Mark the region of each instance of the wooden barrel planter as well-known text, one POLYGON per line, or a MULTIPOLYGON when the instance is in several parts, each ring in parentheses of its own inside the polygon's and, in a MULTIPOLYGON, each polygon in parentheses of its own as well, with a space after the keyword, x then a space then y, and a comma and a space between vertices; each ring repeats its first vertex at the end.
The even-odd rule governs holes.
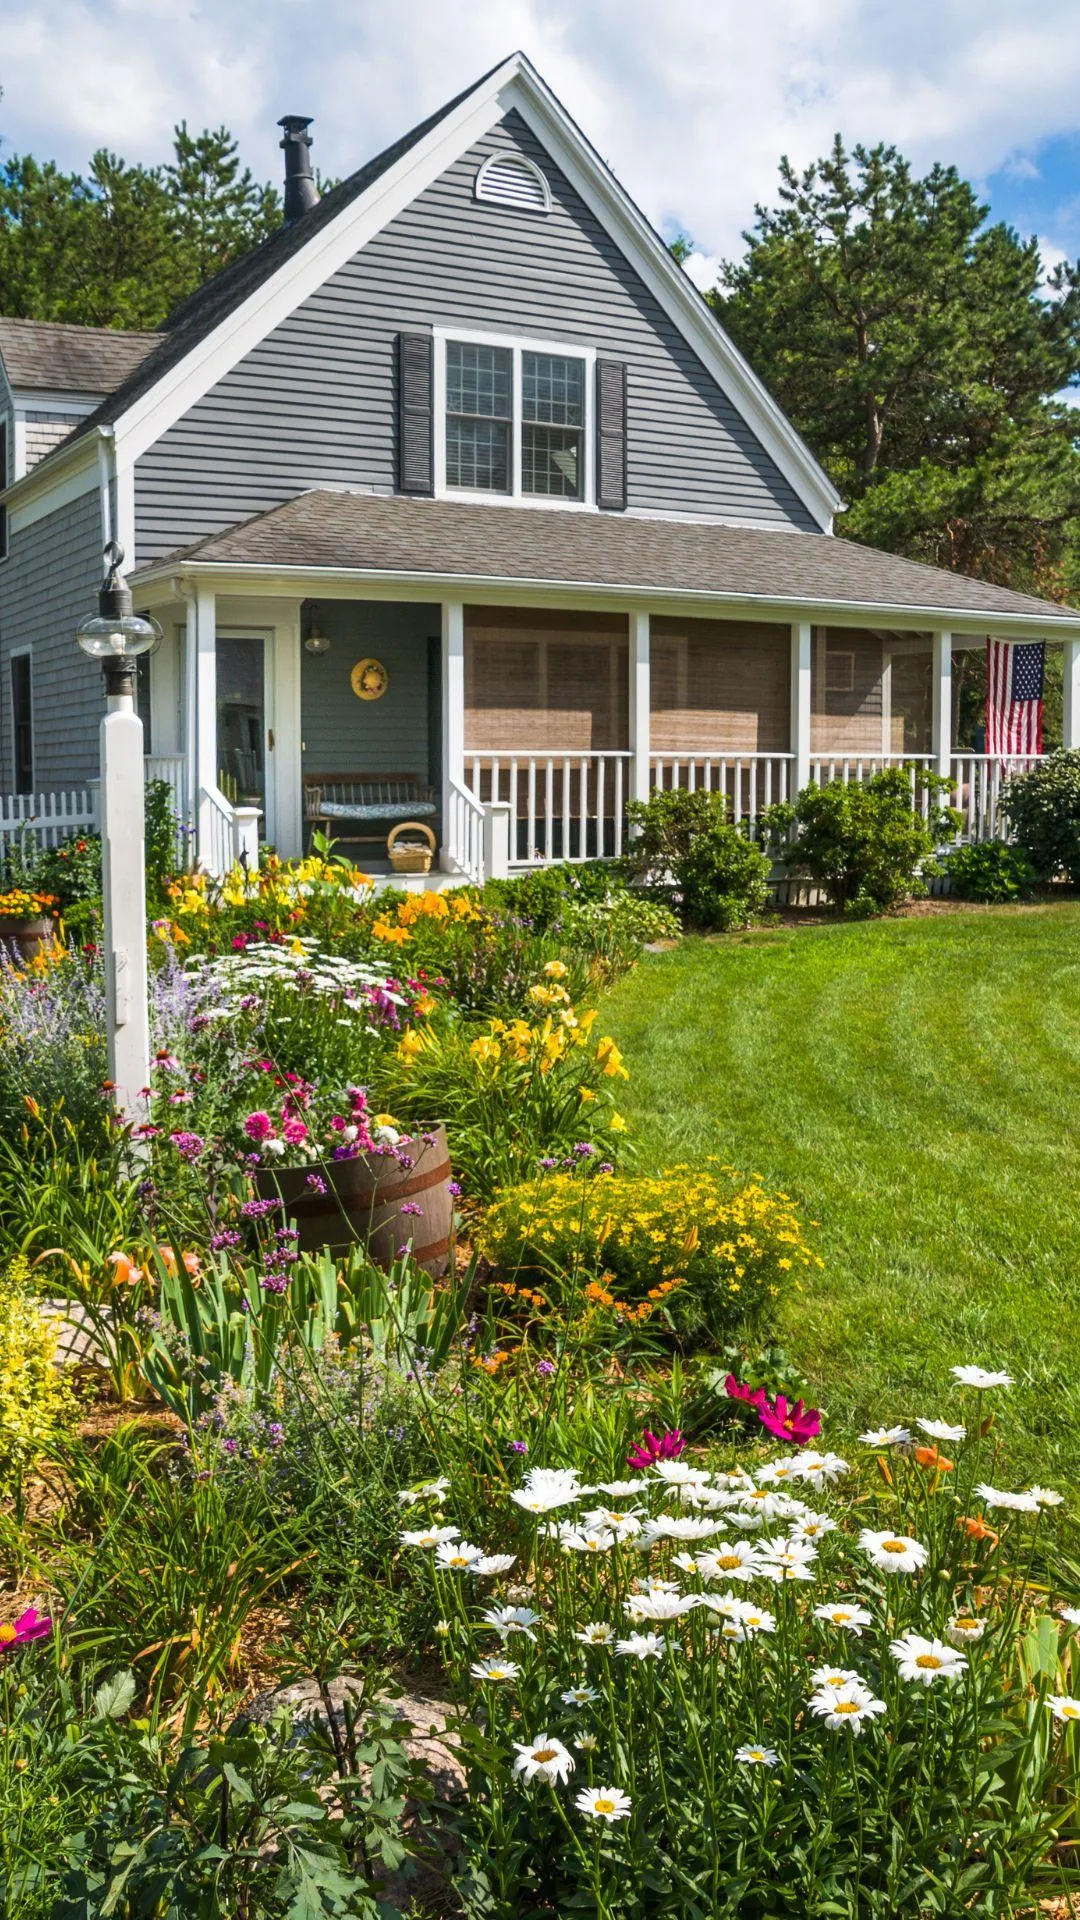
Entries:
POLYGON ((327 1245, 334 1253, 362 1243, 376 1264, 388 1269, 401 1248, 411 1241, 415 1261, 436 1278, 444 1274, 449 1266, 453 1200, 449 1187, 452 1175, 444 1126, 429 1130, 430 1145, 422 1136, 402 1137, 397 1148, 412 1160, 411 1168, 403 1167, 395 1156, 360 1155, 354 1159, 320 1163, 316 1172, 328 1188, 324 1195, 308 1186, 310 1168, 260 1169, 254 1178, 261 1197, 281 1197, 286 1215, 296 1223, 301 1252, 317 1252, 327 1245))
POLYGON ((0 918, 0 946, 10 951, 13 946, 24 959, 31 960, 40 952, 51 945, 54 937, 54 924, 51 918, 45 916, 29 919, 3 915, 0 918))

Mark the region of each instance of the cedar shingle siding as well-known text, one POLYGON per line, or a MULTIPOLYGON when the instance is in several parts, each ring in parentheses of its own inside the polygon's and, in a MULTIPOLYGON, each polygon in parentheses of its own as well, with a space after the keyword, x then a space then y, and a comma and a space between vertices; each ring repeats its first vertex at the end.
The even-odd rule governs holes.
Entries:
POLYGON ((519 116, 512 114, 449 169, 237 365, 142 457, 137 468, 138 559, 155 558, 314 487, 361 487, 391 493, 397 483, 395 344, 398 333, 441 323, 510 331, 596 348, 627 365, 627 499, 629 506, 727 515, 751 522, 811 529, 813 521, 741 417, 519 116), (521 150, 537 160, 550 183, 554 206, 547 216, 474 201, 474 176, 489 153, 521 150))
POLYGON ((14 780, 12 729, 8 695, 11 653, 29 645, 33 652, 34 790, 80 786, 98 773, 98 727, 103 706, 102 673, 77 650, 72 636, 81 618, 93 609, 102 569, 101 509, 98 493, 92 490, 10 537, 10 557, 0 571, 0 687, 4 688, 0 740, 0 792, 12 791, 14 780))

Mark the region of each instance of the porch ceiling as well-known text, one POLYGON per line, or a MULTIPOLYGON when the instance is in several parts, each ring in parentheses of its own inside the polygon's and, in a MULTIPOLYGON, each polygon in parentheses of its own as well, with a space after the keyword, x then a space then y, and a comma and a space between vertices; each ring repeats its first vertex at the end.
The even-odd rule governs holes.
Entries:
POLYGON ((373 585, 414 581, 432 598, 434 582, 465 592, 497 586, 668 601, 673 599, 814 617, 865 615, 885 624, 1037 628, 1066 637, 1080 633, 1079 611, 834 537, 772 529, 554 510, 526 509, 313 490, 134 574, 132 586, 179 572, 221 575, 221 590, 240 591, 239 583, 294 577, 300 593, 335 579, 373 585))

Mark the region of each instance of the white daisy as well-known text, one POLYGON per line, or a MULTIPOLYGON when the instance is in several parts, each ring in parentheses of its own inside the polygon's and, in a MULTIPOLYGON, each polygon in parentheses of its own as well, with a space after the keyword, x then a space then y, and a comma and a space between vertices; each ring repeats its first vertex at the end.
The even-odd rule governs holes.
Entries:
POLYGON ((641 1529, 641 1509, 636 1507, 631 1509, 595 1508, 583 1514, 583 1527, 594 1529, 602 1528, 609 1530, 619 1539, 631 1537, 641 1529))
POLYGON ((1080 1625, 1080 1608, 1072 1607, 1065 1607, 1061 1609, 1061 1618, 1066 1622, 1072 1625, 1080 1625))
POLYGON ((745 1745, 736 1750, 735 1759, 740 1764, 770 1768, 778 1764, 778 1755, 776 1751, 765 1746, 745 1745))
POLYGON ((811 1512, 795 1521, 792 1527, 792 1539, 812 1542, 837 1529, 838 1523, 832 1516, 811 1512))
POLYGON ((740 1496, 740 1504, 748 1512, 754 1512, 767 1519, 786 1518, 793 1519, 799 1517, 806 1511, 805 1504, 783 1492, 765 1488, 746 1489, 740 1496))
POLYGON ((464 1541, 446 1541, 436 1546, 435 1557, 438 1565, 448 1570, 459 1571, 469 1570, 477 1560, 484 1558, 483 1549, 464 1541))
POLYGON ((962 1424, 954 1425, 944 1422, 918 1418, 915 1423, 923 1433, 934 1440, 949 1441, 961 1441, 966 1438, 967 1428, 962 1424))
POLYGON ((425 1499, 433 1499, 440 1501, 449 1490, 451 1482, 445 1477, 424 1483, 417 1488, 398 1491, 397 1498, 402 1504, 411 1505, 425 1499))
POLYGON ((697 1595, 684 1597, 677 1594, 654 1592, 633 1595, 624 1601, 624 1610, 631 1621, 636 1624, 642 1621, 669 1622, 680 1617, 693 1609, 697 1601, 697 1595))
POLYGON ((1040 1507, 1056 1507, 1063 1504, 1064 1496, 1058 1491, 1035 1485, 1028 1490, 1029 1496, 1036 1501, 1040 1507))
POLYGON ((646 1634, 634 1633, 623 1639, 617 1640, 615 1644, 616 1654, 621 1657, 631 1657, 641 1660, 652 1658, 659 1662, 668 1644, 664 1638, 653 1633, 646 1634))
POLYGON ((907 1445, 911 1439, 910 1429, 897 1425, 889 1428, 872 1429, 858 1436, 861 1442, 869 1447, 880 1448, 907 1445))
POLYGON ((511 1661, 492 1656, 472 1664, 470 1670, 473 1676, 483 1682, 503 1682, 515 1680, 520 1675, 520 1667, 511 1661))
POLYGON ((555 1737, 543 1734, 530 1743, 525 1744, 514 1742, 518 1756, 513 1765, 514 1774, 522 1776, 526 1782, 538 1778, 552 1785, 567 1780, 575 1765, 574 1759, 562 1742, 555 1737))
POLYGON ((472 1563, 469 1570, 472 1574, 484 1577, 492 1577, 508 1571, 515 1565, 516 1556, 504 1554, 483 1555, 472 1563))
POLYGON ((773 1633, 776 1629, 775 1616, 765 1609, 760 1609, 751 1603, 737 1603, 737 1611, 734 1616, 747 1636, 757 1633, 773 1633))
POLYGON ((672 1556, 672 1564, 686 1574, 697 1574, 707 1578, 702 1562, 710 1559, 709 1551, 696 1556, 685 1551, 680 1551, 672 1556))
POLYGON ((822 1453, 813 1449, 802 1449, 793 1456, 790 1464, 797 1479, 809 1482, 816 1487, 833 1483, 849 1471, 848 1463, 833 1451, 822 1453))
POLYGON ((815 1617, 838 1629, 860 1636, 863 1627, 872 1625, 872 1617, 868 1610, 855 1604, 826 1602, 813 1609, 815 1617))
POLYGON ((744 1582, 756 1577, 760 1567, 763 1549, 747 1540, 720 1541, 697 1555, 698 1568, 703 1578, 711 1579, 734 1578, 744 1582))
POLYGON ((652 1470, 655 1477, 671 1485, 684 1485, 688 1484, 705 1485, 711 1478, 710 1472, 693 1466, 681 1460, 660 1460, 655 1463, 652 1470))
POLYGON ((530 1640, 535 1640, 536 1634, 532 1631, 540 1622, 542 1616, 527 1606, 505 1606, 487 1610, 482 1616, 482 1621, 504 1637, 512 1632, 523 1632, 530 1640))
POLYGON ((880 1571, 890 1574, 914 1572, 924 1565, 928 1556, 927 1548, 912 1538, 890 1532, 881 1532, 865 1529, 859 1534, 859 1544, 880 1571))
POLYGON ((752 1484, 752 1477, 745 1468, 737 1468, 732 1470, 715 1472, 713 1476, 715 1487, 735 1490, 745 1489, 752 1484))
POLYGON ((589 1531, 571 1530, 562 1534, 562 1550, 591 1554, 598 1554, 610 1551, 615 1545, 615 1534, 606 1528, 589 1531))
POLYGON ((573 1636, 580 1643, 587 1646, 611 1646, 615 1639, 615 1630, 608 1623, 593 1622, 586 1625, 573 1636))
POLYGON ((646 1521, 637 1540, 638 1546, 646 1551, 659 1539, 694 1540, 709 1538, 722 1531, 723 1522, 677 1515, 662 1515, 646 1521))
POLYGON ((599 1739, 595 1734, 586 1732, 581 1734, 574 1743, 579 1751, 587 1753, 596 1752, 599 1748, 599 1739))
POLYGON ((632 1805, 630 1798, 616 1787, 583 1788, 576 1797, 575 1806, 578 1811, 591 1818, 606 1821, 609 1825, 629 1817, 632 1805))
POLYGON ((460 1530, 452 1526, 445 1527, 402 1531, 398 1537, 404 1545, 427 1549, 434 1549, 444 1544, 457 1540, 460 1536, 460 1530))
POLYGON ((1055 1719, 1063 1723, 1073 1723, 1080 1722, 1080 1700, 1067 1696, 1049 1696, 1046 1704, 1055 1719))
POLYGON ((937 1679, 957 1679, 968 1665, 966 1657, 937 1638, 930 1640, 911 1631, 890 1643, 890 1650, 899 1665, 901 1679, 930 1686, 937 1679))
POLYGON ((811 1683, 814 1688, 826 1686, 837 1688, 853 1685, 865 1686, 862 1676, 855 1670, 824 1666, 813 1671, 810 1676, 811 1683))
POLYGON ((756 1470, 755 1477, 758 1484, 765 1486, 773 1486, 782 1485, 798 1478, 793 1457, 788 1456, 780 1460, 766 1463, 756 1470))
POLYGON ((597 1491, 613 1498, 625 1497, 632 1495, 640 1495, 643 1483, 639 1480, 618 1480, 613 1482, 601 1483, 597 1486, 597 1491))
POLYGON ((975 1490, 988 1508, 1030 1513, 1039 1513, 1040 1503, 1032 1493, 1018 1492, 997 1489, 986 1483, 977 1483, 975 1490))
POLYGON ((968 1613, 962 1613, 954 1616, 950 1621, 947 1628, 947 1636, 954 1646, 960 1646, 978 1641, 985 1632, 987 1624, 986 1620, 968 1613))
POLYGON ((995 1388, 1009 1388, 1013 1383, 1012 1376, 1004 1371, 991 1371, 973 1363, 966 1365, 956 1365, 951 1368, 952 1375, 959 1383, 979 1391, 995 1388))
POLYGON ((824 1719, 826 1726, 834 1730, 847 1730, 854 1734, 861 1733, 865 1721, 886 1711, 885 1703, 877 1698, 861 1683, 847 1683, 843 1688, 823 1687, 814 1693, 808 1704, 809 1711, 816 1716, 824 1719))
POLYGON ((510 1498, 526 1512, 540 1514, 550 1512, 572 1503, 581 1497, 581 1490, 575 1487, 571 1491, 564 1488, 539 1486, 535 1488, 525 1488, 514 1490, 510 1498))
POLYGON ((583 1684, 563 1691, 560 1697, 563 1704, 572 1707, 586 1706, 600 1697, 596 1689, 588 1685, 583 1684))

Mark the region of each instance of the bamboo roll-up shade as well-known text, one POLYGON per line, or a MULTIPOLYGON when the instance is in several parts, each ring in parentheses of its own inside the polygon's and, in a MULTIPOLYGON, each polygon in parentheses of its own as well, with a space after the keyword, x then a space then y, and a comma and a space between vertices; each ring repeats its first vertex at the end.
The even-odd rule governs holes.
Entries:
POLYGON ((567 612, 538 613, 527 609, 466 608, 465 619, 465 752, 573 752, 626 749, 629 741, 628 698, 628 629, 626 617, 567 612))
POLYGON ((924 652, 891 653, 890 677, 890 750, 895 753, 927 754, 932 751, 932 656, 929 645, 924 652))
POLYGON ((669 753, 698 749, 724 753, 786 752, 790 741, 790 627, 776 624, 662 617, 651 622, 651 745, 654 752, 669 753))
POLYGON ((811 749, 812 753, 880 755, 888 750, 883 731, 883 645, 881 635, 861 629, 815 628, 813 640, 811 671, 811 749))

